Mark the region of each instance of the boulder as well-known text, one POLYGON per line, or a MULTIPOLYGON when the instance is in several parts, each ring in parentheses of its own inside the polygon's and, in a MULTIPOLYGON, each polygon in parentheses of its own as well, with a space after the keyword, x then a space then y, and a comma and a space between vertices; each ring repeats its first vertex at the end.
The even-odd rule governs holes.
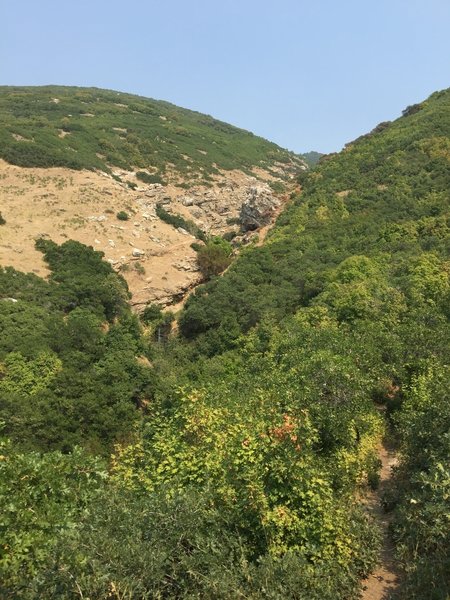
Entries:
POLYGON ((241 226, 244 231, 253 231, 270 223, 275 211, 281 203, 276 199, 271 190, 268 186, 250 186, 247 192, 246 197, 241 207, 239 219, 241 226))
POLYGON ((190 212, 194 218, 200 218, 204 216, 204 213, 202 209, 198 207, 197 207, 190 209, 190 212))

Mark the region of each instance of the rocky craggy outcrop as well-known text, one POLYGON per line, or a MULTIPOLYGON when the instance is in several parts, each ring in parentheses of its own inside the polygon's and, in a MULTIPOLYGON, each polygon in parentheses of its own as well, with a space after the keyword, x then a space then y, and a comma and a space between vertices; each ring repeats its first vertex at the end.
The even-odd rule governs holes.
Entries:
POLYGON ((165 187, 158 184, 149 187, 138 200, 141 207, 147 206, 148 214, 155 218, 155 206, 160 205, 169 213, 180 214, 184 217, 193 221, 208 234, 220 235, 239 225, 243 232, 255 230, 268 224, 280 203, 272 192, 270 186, 254 177, 247 176, 240 173, 239 177, 235 174, 223 177, 217 184, 207 188, 203 186, 195 186, 187 193, 183 193, 171 186, 165 187))
POLYGON ((267 185, 258 185, 249 187, 246 198, 241 207, 239 218, 240 224, 244 232, 253 231, 269 224, 280 205, 280 201, 273 195, 271 188, 267 185))
POLYGON ((43 237, 61 243, 69 239, 74 239, 103 252, 107 261, 125 277, 133 297, 133 304, 138 310, 148 302, 156 302, 162 305, 170 304, 199 283, 201 279, 196 261, 196 253, 191 245, 198 240, 182 227, 169 225, 157 216, 157 206, 162 205, 165 211, 192 221, 209 236, 234 232, 234 247, 254 241, 255 231, 271 222, 280 204, 269 185, 262 178, 273 180, 273 176, 258 171, 254 177, 236 170, 223 172, 207 185, 193 185, 187 190, 175 184, 143 184, 132 171, 115 170, 112 177, 104 173, 56 168, 42 170, 17 167, 0 161, 0 195, 2 199, 2 210, 7 222, 2 228, 0 244, 0 265, 10 265, 20 270, 32 271, 41 276, 49 275, 40 253, 35 250, 35 240, 43 237), (127 220, 119 219, 117 215, 122 212, 127 214, 127 220))

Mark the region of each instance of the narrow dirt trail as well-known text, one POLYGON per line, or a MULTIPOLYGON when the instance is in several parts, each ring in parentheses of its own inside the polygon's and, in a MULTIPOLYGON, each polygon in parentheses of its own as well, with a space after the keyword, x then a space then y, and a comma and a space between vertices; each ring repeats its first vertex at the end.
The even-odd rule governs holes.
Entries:
POLYGON ((386 444, 383 444, 379 450, 379 457, 381 461, 380 482, 379 486, 377 490, 369 493, 365 501, 366 509, 380 527, 382 532, 382 542, 379 565, 374 572, 370 574, 368 578, 362 581, 362 600, 388 600, 391 594, 398 585, 398 575, 394 553, 394 546, 389 533, 389 524, 391 519, 391 515, 385 512, 382 505, 383 495, 388 485, 392 475, 392 467, 397 464, 397 457, 395 451, 386 444))

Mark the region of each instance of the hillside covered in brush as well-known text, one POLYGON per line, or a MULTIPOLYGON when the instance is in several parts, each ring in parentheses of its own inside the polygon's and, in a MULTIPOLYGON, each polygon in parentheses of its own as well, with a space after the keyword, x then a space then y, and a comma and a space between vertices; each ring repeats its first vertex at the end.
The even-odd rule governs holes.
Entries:
MULTIPOLYGON (((350 322, 363 318, 377 320, 389 306, 420 294, 412 289, 412 280, 422 287, 421 293, 438 293, 433 287, 426 291, 426 282, 420 274, 428 270, 444 281, 448 273, 450 160, 450 90, 434 94, 421 104, 407 109, 401 118, 391 123, 383 123, 371 133, 349 144, 341 153, 327 157, 315 171, 302 173, 299 179, 303 191, 283 213, 264 246, 250 251, 233 265, 226 276, 198 289, 190 299, 180 320, 181 330, 186 337, 206 344, 211 354, 231 346, 236 337, 267 317, 279 320, 303 307, 316 310, 326 307, 339 321, 350 322)), ((445 294, 439 301, 442 308, 446 299, 445 294)))
POLYGON ((354 412, 350 421, 359 429, 357 413, 371 414, 366 401, 387 407, 387 422, 399 446, 400 460, 390 497, 385 498, 386 506, 394 512, 393 531, 399 567, 403 568, 403 582, 396 598, 446 600, 450 592, 450 547, 448 509, 450 438, 449 350, 450 346, 450 90, 438 91, 420 104, 407 107, 397 121, 380 124, 370 133, 349 144, 341 153, 325 158, 316 170, 301 175, 302 193, 281 216, 264 246, 247 251, 223 276, 200 288, 190 297, 178 323, 185 338, 192 341, 199 355, 222 357, 239 349, 243 335, 258 333, 254 352, 272 356, 278 368, 294 379, 311 401, 311 410, 329 412, 328 419, 319 426, 321 453, 329 447, 351 449, 351 430, 340 437, 347 409, 354 412), (351 364, 365 379, 352 402, 351 386, 358 379, 343 367, 351 364), (341 388, 337 383, 342 376, 348 378, 341 388), (317 388, 311 387, 315 381, 323 381, 317 388), (308 364, 315 365, 304 375, 308 364))
POLYGON ((390 513, 400 575, 397 600, 447 600, 450 589, 448 499, 450 480, 449 326, 450 286, 449 279, 450 89, 405 110, 404 115, 349 144, 343 152, 322 159, 313 171, 299 175, 302 192, 294 197, 263 244, 246 247, 224 274, 197 288, 188 300, 171 335, 170 317, 151 304, 139 318, 129 310, 127 285, 93 249, 69 240, 60 245, 46 240, 37 243, 51 272, 48 281, 7 268, 0 271, 0 417, 3 422, 0 467, 0 500, 6 511, 0 526, 0 596, 29 600, 41 598, 171 598, 303 600, 358 600, 363 582, 379 561, 380 535, 360 499, 379 484, 378 448, 388 431, 398 447, 399 463, 384 505, 390 513))
POLYGON ((26 167, 68 167, 74 169, 97 169, 109 172, 114 167, 125 169, 143 169, 157 181, 163 178, 168 169, 180 176, 207 179, 219 169, 250 171, 254 166, 276 171, 277 164, 290 165, 302 164, 299 157, 264 139, 203 114, 178 107, 167 102, 154 100, 129 94, 92 88, 60 87, 55 86, 37 87, 5 87, 0 87, 0 157, 13 164, 26 167))
MULTIPOLYGON (((35 240, 41 237, 60 243, 74 240, 95 248, 126 278, 135 306, 143 308, 150 300, 164 305, 177 301, 202 278, 196 251, 191 247, 197 235, 238 237, 245 235, 241 215, 244 206, 249 205, 254 228, 273 219, 278 206, 285 200, 296 173, 307 166, 300 157, 250 133, 204 115, 162 102, 122 93, 97 89, 49 86, 36 88, 0 87, 0 219, 4 220, 0 242, 0 264, 44 275, 47 268, 41 254, 35 250, 35 240)), ((246 243, 246 239, 235 239, 235 245, 246 243)))

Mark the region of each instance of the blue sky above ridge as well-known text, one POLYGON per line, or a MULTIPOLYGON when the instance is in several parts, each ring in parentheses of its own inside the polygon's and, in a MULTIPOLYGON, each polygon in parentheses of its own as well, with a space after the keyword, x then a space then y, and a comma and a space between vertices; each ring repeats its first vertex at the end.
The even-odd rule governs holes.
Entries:
POLYGON ((38 85, 53 84, 103 87, 169 101, 184 107, 203 112, 253 132, 295 151, 337 151, 348 141, 372 129, 378 122, 397 118, 405 106, 420 101, 434 91, 450 86, 450 2, 446 0, 346 0, 336 1, 270 0, 190 0, 145 1, 67 0, 16 0, 3 7, 2 14, 6 28, 0 40, 0 85, 38 85))

